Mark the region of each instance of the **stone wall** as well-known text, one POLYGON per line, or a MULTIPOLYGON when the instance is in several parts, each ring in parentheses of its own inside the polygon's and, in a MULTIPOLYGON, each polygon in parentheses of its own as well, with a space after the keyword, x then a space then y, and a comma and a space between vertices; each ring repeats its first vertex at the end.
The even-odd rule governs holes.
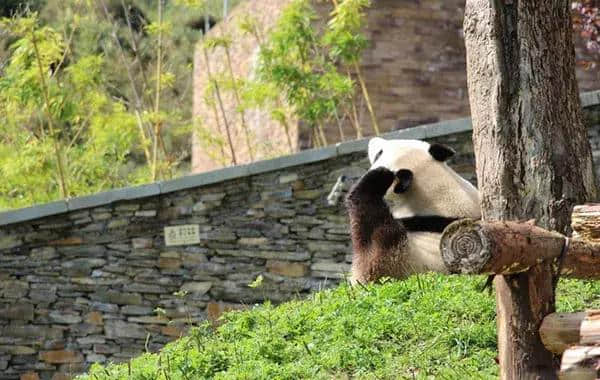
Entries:
MULTIPOLYGON (((439 121, 465 117, 470 115, 466 83, 465 49, 462 31, 464 0, 401 1, 397 0, 378 0, 373 2, 367 13, 367 25, 364 32, 370 43, 362 56, 361 67, 382 132, 391 131, 439 121)), ((241 78, 253 77, 258 49, 255 39, 242 34, 238 27, 240 19, 251 17, 258 19, 263 37, 276 22, 282 10, 291 0, 243 1, 225 21, 219 24, 209 32, 209 36, 229 35, 233 37, 231 52, 235 75, 241 78)), ((272 157, 289 150, 286 138, 281 126, 261 110, 250 110, 246 116, 252 135, 257 159, 272 157)), ((194 115, 200 119, 204 127, 213 132, 218 130, 213 110, 203 102, 207 81, 205 59, 199 48, 194 62, 194 115)), ((193 145, 192 166, 194 173, 229 165, 228 150, 224 154, 212 148, 196 134, 193 145)), ((224 91, 224 103, 229 122, 232 126, 233 141, 239 163, 250 162, 234 101, 230 92, 224 91)), ((577 66, 577 75, 581 92, 599 89, 598 68, 587 71, 577 66)), ((293 150, 310 146, 310 132, 291 119, 293 150)), ((358 113, 366 135, 372 135, 371 123, 359 89, 357 88, 358 113)), ((224 50, 218 49, 209 55, 213 72, 221 72, 227 69, 224 50)), ((337 125, 328 125, 325 132, 329 143, 340 141, 337 125)), ((327 16, 331 10, 329 2, 315 1, 315 6, 321 16, 327 16)), ((579 58, 586 58, 582 41, 576 37, 576 50, 579 58)), ((351 138, 356 134, 348 122, 344 127, 344 135, 351 138)), ((224 122, 220 117, 220 126, 222 131, 224 122)))
MULTIPOLYGON (((34 379, 61 379, 84 370, 93 362, 122 361, 148 350, 154 351, 185 332, 187 321, 214 320, 223 310, 243 308, 266 299, 278 302, 305 295, 314 290, 337 284, 349 269, 351 250, 346 216, 342 206, 327 206, 326 197, 339 175, 360 175, 368 165, 365 152, 367 140, 360 140, 289 156, 148 185, 66 200, 0 214, 0 379, 16 379, 27 373, 34 379), (165 246, 164 226, 199 225, 200 243, 191 245, 165 246), (262 287, 254 289, 247 286, 261 274, 264 278, 262 287), (157 314, 156 307, 165 311, 157 314)), ((387 138, 421 138, 449 144, 459 151, 450 163, 462 176, 475 181, 469 119, 463 119, 393 132, 387 138)), ((590 131, 595 160, 600 160, 600 106, 594 106, 586 113, 594 125, 590 131)), ((584 96, 584 104, 600 104, 596 93, 584 96)))

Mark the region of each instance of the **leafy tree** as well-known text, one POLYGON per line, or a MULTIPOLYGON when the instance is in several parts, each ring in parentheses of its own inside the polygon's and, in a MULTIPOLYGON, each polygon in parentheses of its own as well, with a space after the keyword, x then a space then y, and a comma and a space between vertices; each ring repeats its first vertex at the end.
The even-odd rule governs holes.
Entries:
POLYGON ((40 26, 36 13, 26 17, 2 20, 1 27, 10 30, 18 39, 11 46, 11 57, 0 80, 0 109, 2 121, 0 125, 0 173, 4 179, 0 185, 1 193, 7 195, 0 198, 0 207, 7 208, 97 191, 108 186, 123 186, 131 181, 131 172, 122 169, 135 139, 135 121, 122 105, 110 99, 104 91, 102 69, 105 63, 100 55, 85 55, 64 69, 59 69, 65 62, 67 46, 61 35, 49 26, 40 26))
MULTIPOLYGON (((217 119, 217 134, 201 120, 193 120, 191 113, 192 44, 203 36, 205 26, 215 22, 211 15, 221 14, 222 0, 115 0, 46 2, 41 0, 27 2, 40 12, 2 19, 0 53, 0 174, 5 177, 0 189, 0 207, 8 208, 90 193, 105 189, 176 176, 187 168, 190 146, 190 133, 195 131, 207 152, 221 162, 237 161, 231 138, 231 126, 222 104, 221 91, 232 91, 249 147, 253 146, 244 113, 247 109, 260 107, 267 110, 286 132, 289 148, 293 149, 289 124, 292 117, 306 122, 313 128, 315 141, 322 145, 328 144, 322 126, 332 121, 337 122, 343 140, 342 121, 348 117, 355 122, 354 81, 342 68, 340 55, 331 50, 337 42, 325 42, 322 29, 315 30, 316 13, 308 0, 296 0, 284 13, 282 20, 269 36, 260 31, 257 24, 248 19, 242 29, 254 36, 261 47, 261 66, 258 80, 235 78, 229 62, 228 75, 209 73, 209 85, 205 90, 205 100, 216 116, 220 111, 224 125, 217 119)), ((208 60, 207 48, 224 48, 228 54, 229 39, 225 36, 201 44, 208 60)), ((12 1, 1 4, 11 14, 25 3, 12 1)), ((234 6, 239 0, 228 2, 234 6)))
POLYGON ((323 146, 327 144, 322 124, 333 115, 333 109, 338 101, 337 97, 342 97, 346 94, 337 93, 324 78, 335 75, 335 67, 325 60, 319 44, 319 39, 313 24, 317 20, 317 16, 310 2, 306 0, 295 0, 282 13, 280 20, 268 36, 268 40, 261 46, 260 56, 259 79, 267 83, 272 83, 284 94, 286 102, 291 106, 298 119, 306 123, 313 129, 315 141, 319 141, 323 146))
POLYGON ((207 150, 215 151, 223 147, 223 139, 210 133, 200 120, 192 120, 191 109, 192 91, 191 84, 193 45, 204 31, 196 27, 199 12, 190 12, 190 7, 202 7, 207 13, 220 14, 221 0, 194 1, 106 0, 93 1, 70 0, 59 2, 28 1, 38 13, 27 13, 24 2, 2 2, 3 9, 23 11, 1 21, 0 48, 0 173, 5 178, 0 187, 0 208, 10 208, 95 192, 100 190, 173 177, 186 169, 190 155, 190 134, 196 128, 207 150))
MULTIPOLYGON (((364 12, 366 8, 370 6, 370 0, 332 0, 334 7, 331 19, 329 20, 327 30, 323 38, 323 42, 329 49, 330 58, 335 61, 353 68, 358 78, 362 93, 365 99, 375 133, 379 135, 380 131, 365 82, 359 64, 363 50, 367 45, 366 37, 361 33, 364 23, 365 16, 364 12)), ((359 137, 363 136, 356 116, 355 124, 359 137)), ((350 78, 350 73, 348 69, 345 70, 350 78)))
MULTIPOLYGON (((289 152, 294 152, 294 145, 291 138, 289 120, 291 112, 283 99, 278 89, 273 82, 246 79, 242 88, 241 93, 242 98, 245 108, 260 108, 268 110, 272 119, 276 121, 283 127, 287 140, 289 152)), ((251 17, 246 17, 240 20, 239 27, 244 34, 252 35, 260 48, 264 47, 264 38, 259 30, 259 26, 257 20, 251 17)))
MULTIPOLYGON (((361 51, 366 45, 366 40, 361 31, 364 18, 364 8, 370 4, 366 1, 346 0, 340 4, 335 3, 336 7, 326 28, 314 28, 320 20, 309 0, 294 0, 283 12, 278 22, 261 46, 260 55, 259 80, 265 83, 271 83, 284 95, 286 103, 290 105, 296 117, 312 127, 315 141, 323 145, 327 144, 323 125, 334 120, 338 125, 341 139, 344 140, 340 110, 353 122, 359 136, 363 136, 357 121, 349 111, 353 109, 354 81, 343 66, 351 64, 357 72, 363 93, 372 112, 366 88, 358 65, 361 51)), ((375 132, 379 133, 374 113, 371 112, 375 132)), ((256 35, 254 28, 244 25, 245 29, 256 35)))
POLYGON ((247 147, 251 161, 254 161, 254 150, 251 139, 249 128, 246 122, 244 105, 241 100, 240 79, 235 77, 230 51, 230 46, 232 41, 230 36, 224 36, 220 37, 205 38, 204 43, 206 49, 213 50, 219 47, 224 48, 228 72, 228 77, 224 78, 226 83, 233 93, 236 105, 236 109, 240 116, 241 124, 245 137, 247 147))

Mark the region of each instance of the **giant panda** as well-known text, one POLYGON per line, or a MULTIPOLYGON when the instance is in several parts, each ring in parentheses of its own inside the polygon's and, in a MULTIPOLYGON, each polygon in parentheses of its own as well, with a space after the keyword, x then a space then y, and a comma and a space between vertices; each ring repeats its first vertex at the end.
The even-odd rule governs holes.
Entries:
POLYGON ((350 189, 345 201, 350 221, 350 231, 353 248, 352 283, 365 283, 375 281, 383 277, 403 278, 411 274, 431 271, 446 272, 439 250, 439 243, 443 229, 452 222, 461 218, 479 219, 481 215, 477 189, 448 166, 445 162, 456 153, 447 146, 416 140, 387 140, 377 137, 370 140, 368 146, 368 155, 371 167, 350 189))

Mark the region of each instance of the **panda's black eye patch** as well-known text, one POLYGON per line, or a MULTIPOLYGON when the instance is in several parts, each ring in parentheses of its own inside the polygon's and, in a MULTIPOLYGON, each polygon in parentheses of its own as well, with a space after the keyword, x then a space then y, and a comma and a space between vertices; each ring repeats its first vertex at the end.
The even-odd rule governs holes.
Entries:
POLYGON ((380 150, 375 156, 373 162, 374 163, 380 158, 383 153, 383 150, 380 150))
POLYGON ((394 188, 394 193, 399 194, 406 192, 410 187, 412 183, 413 177, 413 172, 407 169, 399 169, 395 174, 398 179, 398 182, 394 188))
POLYGON ((435 143, 430 145, 429 152, 434 159, 438 161, 444 162, 455 154, 454 150, 444 145, 435 143))

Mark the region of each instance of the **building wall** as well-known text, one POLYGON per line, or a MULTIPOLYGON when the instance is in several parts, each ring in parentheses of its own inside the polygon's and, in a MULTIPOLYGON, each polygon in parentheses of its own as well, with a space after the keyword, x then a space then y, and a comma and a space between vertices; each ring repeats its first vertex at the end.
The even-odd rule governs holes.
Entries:
MULTIPOLYGON (((230 36, 233 42, 230 48, 230 54, 234 75, 239 78, 252 77, 258 53, 258 45, 254 36, 242 32, 238 26, 241 21, 248 17, 255 19, 262 37, 274 26, 283 9, 291 0, 252 0, 242 2, 231 12, 224 22, 218 24, 208 32, 208 36, 230 36)), ((192 148, 192 172, 199 172, 231 165, 233 160, 226 140, 225 122, 219 104, 215 104, 218 115, 216 118, 214 106, 205 103, 206 89, 209 83, 207 64, 200 42, 196 47, 193 80, 194 96, 193 113, 201 126, 209 131, 218 131, 223 138, 225 145, 223 151, 202 139, 203 133, 194 133, 192 148)), ((295 119, 289 121, 293 127, 290 132, 293 145, 291 149, 287 144, 287 138, 282 126, 272 120, 267 113, 255 109, 247 112, 245 117, 250 130, 252 146, 257 158, 265 159, 296 151, 298 138, 295 119)), ((230 134, 235 147, 237 163, 246 163, 251 162, 240 115, 236 110, 236 103, 232 92, 225 89, 220 89, 227 121, 230 125, 230 134)), ((208 52, 210 69, 214 77, 224 74, 230 76, 225 51, 222 47, 208 52)))
MULTIPOLYGON (((365 33, 370 43, 363 55, 361 66, 381 131, 391 131, 427 123, 464 117, 470 114, 466 84, 465 51, 462 30, 464 0, 433 0, 419 1, 397 0, 375 0, 368 12, 365 33)), ((227 20, 210 31, 210 35, 233 34, 232 54, 236 76, 244 77, 250 76, 258 48, 253 38, 240 36, 237 27, 240 17, 248 14, 259 19, 263 35, 274 25, 282 10, 291 0, 249 0, 237 7, 227 20)), ((247 114, 257 158, 273 157, 289 150, 282 127, 267 115, 256 110, 247 114)), ((194 113, 209 130, 217 130, 214 113, 203 104, 202 97, 206 83, 205 65, 201 51, 196 52, 194 82, 195 95, 194 113)), ((194 173, 229 165, 231 159, 219 160, 222 154, 213 151, 196 135, 193 146, 192 163, 194 173)), ((235 125, 233 139, 239 162, 244 163, 251 161, 232 98, 227 95, 224 103, 228 120, 235 125)), ((293 150, 312 146, 310 132, 292 119, 293 150)), ((578 66, 577 71, 581 91, 599 89, 598 70, 586 71, 578 66)), ((357 89, 358 114, 366 136, 374 134, 364 101, 357 89)), ((327 125, 326 137, 330 144, 341 140, 337 125, 327 125)), ((223 51, 215 51, 210 57, 213 67, 225 69, 223 51)), ((330 11, 329 2, 314 1, 320 15, 327 15, 330 11)), ((346 139, 356 138, 353 128, 346 122, 343 129, 346 139)), ((577 39, 577 52, 579 57, 585 56, 581 41, 577 39)))

